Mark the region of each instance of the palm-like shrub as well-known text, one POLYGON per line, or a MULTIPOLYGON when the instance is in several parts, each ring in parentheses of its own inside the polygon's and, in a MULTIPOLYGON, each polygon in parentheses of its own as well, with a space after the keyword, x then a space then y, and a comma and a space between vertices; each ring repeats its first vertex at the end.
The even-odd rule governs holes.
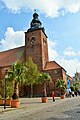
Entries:
POLYGON ((77 82, 74 82, 73 87, 74 87, 74 91, 78 91, 79 85, 80 87, 80 82, 79 81, 75 81, 77 82))
POLYGON ((47 96, 46 89, 46 84, 51 81, 51 76, 49 74, 45 73, 41 73, 39 77, 39 82, 43 84, 43 97, 46 97, 47 96))
POLYGON ((60 79, 56 81, 56 88, 60 90, 60 93, 61 95, 65 94, 67 86, 64 80, 60 79))
POLYGON ((11 81, 14 82, 14 92, 12 97, 14 98, 12 99, 17 99, 19 96, 19 83, 24 83, 25 82, 24 75, 24 70, 23 65, 21 65, 21 64, 17 62, 13 64, 10 71, 8 71, 8 77, 5 79, 7 80, 11 82, 11 81))

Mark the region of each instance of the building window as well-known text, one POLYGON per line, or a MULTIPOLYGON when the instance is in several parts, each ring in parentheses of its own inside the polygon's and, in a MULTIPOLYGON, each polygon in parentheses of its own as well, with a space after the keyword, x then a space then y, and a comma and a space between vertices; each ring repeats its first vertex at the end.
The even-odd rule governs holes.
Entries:
POLYGON ((34 47, 35 37, 32 37, 31 40, 31 46, 34 47))
POLYGON ((45 41, 43 37, 43 42, 45 48, 46 46, 46 39, 45 41))

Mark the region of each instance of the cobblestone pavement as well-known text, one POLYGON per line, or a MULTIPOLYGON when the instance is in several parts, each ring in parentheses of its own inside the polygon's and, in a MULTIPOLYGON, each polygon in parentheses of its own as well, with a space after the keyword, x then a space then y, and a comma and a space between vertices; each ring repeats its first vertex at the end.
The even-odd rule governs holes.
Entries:
POLYGON ((41 103, 41 99, 40 98, 26 99, 21 99, 21 108, 17 109, 12 109, 5 111, 0 112, 0 120, 80 120, 80 96, 76 97, 61 99, 57 99, 57 97, 55 102, 52 102, 52 98, 48 98, 48 103, 41 103))

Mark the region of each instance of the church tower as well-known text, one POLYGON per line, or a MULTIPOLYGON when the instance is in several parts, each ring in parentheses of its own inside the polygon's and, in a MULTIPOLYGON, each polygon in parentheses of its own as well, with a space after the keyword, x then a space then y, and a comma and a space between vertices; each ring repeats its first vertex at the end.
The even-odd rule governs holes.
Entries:
POLYGON ((41 22, 38 18, 38 14, 36 12, 33 14, 33 18, 30 24, 30 28, 26 31, 28 32, 25 32, 25 46, 26 56, 26 60, 30 57, 32 58, 33 62, 37 64, 40 71, 44 70, 46 63, 47 62, 49 61, 48 56, 48 46, 47 39, 47 35, 45 34, 44 27, 42 27, 42 23, 41 22))

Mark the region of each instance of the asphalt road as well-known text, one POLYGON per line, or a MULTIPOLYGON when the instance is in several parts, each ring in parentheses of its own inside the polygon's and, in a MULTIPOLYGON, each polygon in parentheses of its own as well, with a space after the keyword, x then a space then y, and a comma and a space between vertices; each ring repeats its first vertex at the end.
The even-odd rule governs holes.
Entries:
POLYGON ((57 100, 54 102, 53 103, 51 98, 48 103, 41 103, 37 101, 30 103, 32 104, 31 108, 24 107, 20 109, 12 110, 0 113, 0 120, 80 120, 80 96, 77 97, 67 98, 63 100, 57 100))

